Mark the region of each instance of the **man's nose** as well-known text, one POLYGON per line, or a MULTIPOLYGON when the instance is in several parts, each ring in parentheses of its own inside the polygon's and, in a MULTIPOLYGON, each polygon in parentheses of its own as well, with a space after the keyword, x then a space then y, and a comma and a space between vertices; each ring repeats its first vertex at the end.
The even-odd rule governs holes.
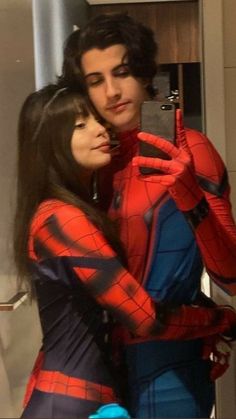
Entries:
POLYGON ((106 84, 105 87, 106 91, 106 95, 108 98, 117 97, 115 96, 120 96, 120 86, 118 80, 117 80, 113 78, 110 78, 106 80, 106 84))

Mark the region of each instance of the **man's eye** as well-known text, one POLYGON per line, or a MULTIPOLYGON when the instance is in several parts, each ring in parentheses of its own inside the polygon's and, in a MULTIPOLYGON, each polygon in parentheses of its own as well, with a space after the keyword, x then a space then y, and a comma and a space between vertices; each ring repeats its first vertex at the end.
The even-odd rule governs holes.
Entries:
POLYGON ((117 76, 125 77, 129 75, 130 75, 130 70, 128 65, 123 65, 121 66, 115 70, 114 75, 117 76))
POLYGON ((77 122, 74 127, 76 129, 82 129, 86 127, 86 123, 84 122, 77 122))
POLYGON ((86 79, 86 83, 88 87, 91 87, 96 86, 102 83, 102 78, 98 77, 100 78, 96 77, 97 78, 93 77, 95 78, 90 78, 86 79))

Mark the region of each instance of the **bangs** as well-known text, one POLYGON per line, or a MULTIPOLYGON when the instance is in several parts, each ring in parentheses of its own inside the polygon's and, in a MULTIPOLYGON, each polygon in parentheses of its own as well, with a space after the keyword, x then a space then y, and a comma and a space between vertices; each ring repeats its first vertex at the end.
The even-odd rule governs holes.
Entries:
POLYGON ((95 114, 96 112, 93 106, 90 102, 88 98, 84 95, 75 91, 74 92, 68 89, 58 96, 54 102, 52 107, 50 107, 50 113, 55 115, 57 119, 59 118, 64 124, 66 120, 70 120, 75 118, 79 116, 79 117, 86 118, 91 114, 95 114))
POLYGON ((96 113, 94 108, 93 107, 85 97, 77 97, 79 96, 75 97, 73 101, 74 109, 76 116, 84 118, 88 118, 91 113, 95 115, 96 113))

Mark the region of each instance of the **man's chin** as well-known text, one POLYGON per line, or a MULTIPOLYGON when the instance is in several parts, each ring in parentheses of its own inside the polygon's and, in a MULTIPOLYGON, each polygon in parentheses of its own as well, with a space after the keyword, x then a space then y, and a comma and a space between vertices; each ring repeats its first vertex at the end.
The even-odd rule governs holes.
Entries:
POLYGON ((121 118, 120 121, 117 117, 117 119, 113 119, 112 121, 109 121, 116 132, 121 132, 128 131, 132 130, 138 126, 139 122, 140 121, 135 120, 131 119, 133 120, 127 118, 126 120, 124 117, 123 121, 121 118))

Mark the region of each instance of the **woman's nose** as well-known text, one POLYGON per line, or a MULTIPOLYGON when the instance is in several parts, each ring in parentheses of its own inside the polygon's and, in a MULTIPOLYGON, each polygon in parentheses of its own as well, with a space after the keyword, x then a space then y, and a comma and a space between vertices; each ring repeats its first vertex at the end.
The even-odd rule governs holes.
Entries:
POLYGON ((98 121, 96 121, 96 125, 98 136, 103 135, 105 135, 107 132, 106 127, 98 121))

